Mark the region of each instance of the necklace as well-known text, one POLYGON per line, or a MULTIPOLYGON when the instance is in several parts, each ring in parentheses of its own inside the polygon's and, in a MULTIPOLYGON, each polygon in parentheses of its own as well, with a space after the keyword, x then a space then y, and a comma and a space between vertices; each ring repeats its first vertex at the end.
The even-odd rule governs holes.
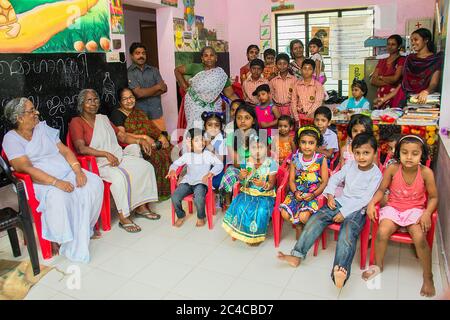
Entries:
MULTIPOLYGON (((93 124, 90 123, 86 118, 81 115, 79 116, 92 128, 94 128, 93 124)), ((95 119, 94 122, 95 124, 95 119)))
POLYGON ((131 111, 126 110, 121 108, 119 108, 119 112, 120 111, 128 117, 131 112, 131 111))

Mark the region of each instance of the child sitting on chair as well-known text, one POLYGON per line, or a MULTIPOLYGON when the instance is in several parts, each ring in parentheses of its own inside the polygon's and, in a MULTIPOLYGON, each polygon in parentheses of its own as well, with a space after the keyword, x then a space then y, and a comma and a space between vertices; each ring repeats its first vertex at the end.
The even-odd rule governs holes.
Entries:
POLYGON ((197 210, 197 221, 196 226, 200 227, 205 225, 205 206, 205 199, 207 191, 208 179, 222 172, 224 167, 222 161, 217 158, 214 154, 205 149, 204 131, 196 128, 193 128, 188 131, 187 140, 190 140, 191 147, 191 151, 185 153, 178 159, 174 161, 170 167, 166 178, 177 177, 176 172, 180 166, 187 165, 187 173, 178 186, 171 198, 178 219, 174 226, 179 227, 184 223, 185 217, 185 212, 182 207, 182 202, 185 197, 194 193, 194 203, 197 210))
POLYGON ((327 226, 333 223, 341 223, 331 277, 337 288, 342 288, 350 275, 352 261, 355 253, 357 240, 366 222, 365 209, 379 185, 382 178, 380 170, 374 163, 377 147, 377 141, 373 135, 365 134, 359 134, 353 140, 352 145, 355 161, 350 161, 338 172, 331 177, 327 186, 323 193, 328 199, 327 205, 323 207, 310 218, 290 255, 286 255, 281 252, 278 253, 278 258, 297 268, 306 256, 308 251, 327 226), (343 195, 334 199, 335 191, 340 182, 345 182, 343 195))
POLYGON ((314 113, 314 124, 320 131, 323 137, 323 144, 318 148, 318 152, 322 153, 327 159, 329 164, 334 155, 339 151, 339 147, 337 135, 333 131, 329 129, 330 123, 331 125, 332 114, 331 110, 325 106, 320 106, 314 113))

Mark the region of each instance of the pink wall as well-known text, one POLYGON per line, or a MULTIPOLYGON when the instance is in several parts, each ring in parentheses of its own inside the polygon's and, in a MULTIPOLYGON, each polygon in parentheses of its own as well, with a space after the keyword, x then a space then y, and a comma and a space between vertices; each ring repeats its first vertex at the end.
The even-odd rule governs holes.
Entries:
MULTIPOLYGON (((247 46, 252 43, 259 44, 259 19, 261 14, 269 12, 272 4, 271 0, 227 0, 228 8, 228 27, 230 47, 230 52, 231 76, 235 75, 239 73, 239 68, 247 62, 245 53, 247 46)), ((383 24, 379 30, 375 30, 375 35, 383 36, 395 33, 402 35, 405 33, 406 20, 419 17, 434 17, 435 0, 343 0, 339 1, 333 0, 308 1, 304 0, 290 0, 287 2, 295 4, 295 10, 310 10, 329 9, 378 5, 381 10, 382 15, 396 7, 397 11, 397 15, 396 29, 383 29, 383 24)))

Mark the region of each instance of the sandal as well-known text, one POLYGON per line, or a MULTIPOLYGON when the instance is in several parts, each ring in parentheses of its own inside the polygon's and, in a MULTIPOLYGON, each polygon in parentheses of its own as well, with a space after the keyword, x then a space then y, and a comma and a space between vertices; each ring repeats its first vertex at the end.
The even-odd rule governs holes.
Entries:
POLYGON ((136 233, 141 231, 141 228, 137 225, 134 223, 130 223, 124 224, 120 222, 119 223, 119 227, 130 233, 136 233), (131 228, 133 227, 137 228, 134 230, 131 228))
POLYGON ((381 270, 379 266, 377 265, 371 265, 363 274, 364 277, 364 273, 368 272, 372 272, 369 277, 365 278, 363 277, 364 280, 368 281, 374 278, 379 274, 381 273, 381 270))
POLYGON ((147 211, 139 212, 135 211, 136 216, 140 216, 150 220, 159 220, 161 217, 162 216, 150 210, 145 210, 147 211))

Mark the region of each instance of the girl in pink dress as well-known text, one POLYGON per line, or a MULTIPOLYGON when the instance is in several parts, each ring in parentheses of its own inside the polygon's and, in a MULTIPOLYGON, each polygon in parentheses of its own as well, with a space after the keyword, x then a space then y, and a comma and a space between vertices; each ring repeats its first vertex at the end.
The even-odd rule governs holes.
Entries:
POLYGON ((368 270, 363 273, 363 279, 367 280, 372 278, 383 270, 383 261, 389 238, 394 233, 401 228, 405 228, 412 238, 414 242, 417 254, 423 267, 423 284, 420 292, 422 296, 430 297, 435 295, 432 271, 431 251, 426 240, 427 233, 431 226, 431 215, 436 210, 438 201, 437 191, 433 171, 424 165, 428 157, 428 151, 426 143, 420 137, 413 135, 406 135, 401 138, 397 144, 394 156, 399 163, 393 164, 386 168, 381 184, 367 208, 367 213, 370 219, 374 221, 376 217, 375 205, 382 200, 386 190, 390 191, 387 205, 380 210, 380 222, 375 244, 375 259, 376 265, 370 266, 368 270))
POLYGON ((270 137, 271 135, 271 128, 277 128, 278 119, 281 115, 278 107, 273 104, 271 99, 270 88, 268 84, 263 84, 259 85, 253 93, 253 96, 258 96, 259 104, 255 108, 258 124, 261 129, 267 129, 267 136, 270 137))

